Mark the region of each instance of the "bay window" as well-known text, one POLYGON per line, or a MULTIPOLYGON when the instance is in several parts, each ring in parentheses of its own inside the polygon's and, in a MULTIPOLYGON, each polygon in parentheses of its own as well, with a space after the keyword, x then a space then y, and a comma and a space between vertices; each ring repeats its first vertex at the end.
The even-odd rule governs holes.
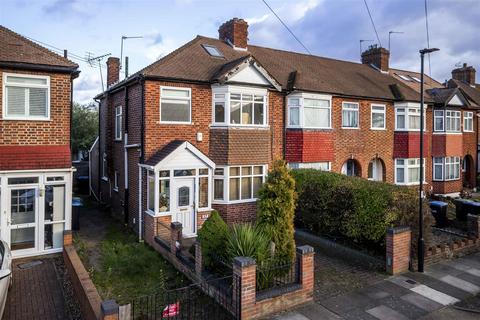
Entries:
POLYGON ((460 180, 460 157, 433 157, 433 180, 437 181, 441 181, 460 180))
MULTIPOLYGON (((416 104, 408 103, 404 104, 395 107, 395 129, 399 131, 420 131, 420 106, 416 104)), ((424 118, 424 129, 425 127, 425 117, 424 118)), ((424 113, 426 109, 425 107, 424 113)))
POLYGON ((267 123, 267 91, 262 89, 254 89, 226 86, 225 87, 213 88, 213 124, 216 125, 249 126, 265 126, 267 123))
POLYGON ((446 110, 445 113, 445 130, 448 132, 460 132, 461 128, 460 129, 461 119, 461 115, 460 111, 446 110))
POLYGON ((434 110, 434 131, 444 131, 444 110, 434 110))
POLYGON ((342 102, 342 127, 345 128, 359 128, 359 104, 357 103, 344 102, 343 104, 342 102))
MULTIPOLYGON (((406 159, 395 159, 395 183, 401 185, 414 185, 419 183, 420 175, 420 158, 410 158, 406 159)), ((424 168, 425 171, 425 165, 424 168)))
POLYGON ((331 97, 323 95, 299 94, 288 98, 288 126, 293 128, 298 127, 310 128, 329 129, 331 128, 331 97))
POLYGON ((189 124, 191 121, 191 90, 187 88, 161 87, 160 100, 160 123, 170 123, 189 124))
POLYGON ((3 90, 4 94, 3 115, 3 119, 22 120, 48 120, 50 116, 50 77, 43 76, 3 73, 3 90))
POLYGON ((468 132, 473 132, 473 112, 464 112, 464 114, 463 131, 468 132))
POLYGON ((215 168, 214 179, 214 201, 221 201, 234 202, 243 201, 255 201, 258 196, 258 192, 264 182, 266 173, 266 166, 262 165, 255 165, 251 166, 234 166, 219 168, 215 168))

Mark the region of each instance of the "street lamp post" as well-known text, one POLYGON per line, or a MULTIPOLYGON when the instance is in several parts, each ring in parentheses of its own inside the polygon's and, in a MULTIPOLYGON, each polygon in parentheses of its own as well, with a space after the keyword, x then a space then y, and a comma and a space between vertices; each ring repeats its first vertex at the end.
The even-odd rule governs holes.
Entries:
POLYGON ((424 272, 424 242, 423 231, 424 227, 423 222, 423 199, 424 195, 423 192, 424 170, 424 163, 423 159, 424 149, 424 55, 433 52, 440 50, 437 48, 427 48, 419 51, 421 56, 421 64, 420 99, 420 163, 419 186, 419 226, 418 249, 418 272, 424 272))

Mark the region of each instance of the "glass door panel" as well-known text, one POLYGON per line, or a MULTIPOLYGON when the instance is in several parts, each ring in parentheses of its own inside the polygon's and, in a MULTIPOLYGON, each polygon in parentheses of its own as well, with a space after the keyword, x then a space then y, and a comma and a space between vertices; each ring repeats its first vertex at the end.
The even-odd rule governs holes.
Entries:
POLYGON ((44 233, 44 250, 61 248, 63 245, 63 236, 65 216, 65 185, 47 185, 45 188, 44 233))
POLYGON ((10 207, 10 245, 12 251, 17 250, 31 249, 36 248, 36 188, 30 188, 28 189, 15 189, 11 190, 10 207))

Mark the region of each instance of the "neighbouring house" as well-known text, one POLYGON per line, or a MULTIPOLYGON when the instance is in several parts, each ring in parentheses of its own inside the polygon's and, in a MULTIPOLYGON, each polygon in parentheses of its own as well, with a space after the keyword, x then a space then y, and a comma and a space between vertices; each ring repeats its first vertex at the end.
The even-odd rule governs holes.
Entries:
MULTIPOLYGON (((107 63, 107 90, 96 97, 100 105, 100 136, 92 151, 99 156, 91 159, 93 176, 98 176, 98 182, 92 182, 100 199, 111 205, 115 212, 122 213, 125 220, 149 241, 155 233, 158 221, 182 223, 184 236, 194 236, 212 209, 216 209, 228 223, 254 220, 257 193, 273 160, 283 158, 294 168, 315 168, 404 185, 418 185, 419 163, 419 90, 390 72, 388 50, 372 47, 362 54, 362 64, 256 46, 248 43, 248 24, 242 19, 234 18, 220 26, 218 39, 199 36, 168 55, 120 82, 120 61, 112 56, 107 63)), ((426 91, 426 183, 437 193, 461 191, 464 175, 460 175, 460 161, 476 152, 476 145, 472 148, 467 140, 477 128, 475 117, 478 104, 465 96, 463 90, 454 90, 443 101, 437 93, 426 91), (452 125, 463 126, 456 120, 451 120, 450 109, 461 110, 464 129, 457 132, 463 146, 436 152, 430 150, 438 144, 432 142, 433 108, 443 109, 446 133, 438 133, 439 138, 448 134, 452 125), (433 158, 442 158, 441 176, 433 182, 433 158)), ((432 90, 451 90, 432 80, 432 90)), ((472 160, 469 170, 476 166, 476 158, 472 160)))
POLYGON ((56 54, 18 34, 0 25, 0 98, 2 106, 0 116, 0 235, 10 246, 14 257, 18 257, 50 253, 61 251, 63 246, 63 232, 70 229, 71 221, 71 208, 72 172, 70 146, 70 124, 72 100, 72 82, 79 74, 78 65, 56 54))

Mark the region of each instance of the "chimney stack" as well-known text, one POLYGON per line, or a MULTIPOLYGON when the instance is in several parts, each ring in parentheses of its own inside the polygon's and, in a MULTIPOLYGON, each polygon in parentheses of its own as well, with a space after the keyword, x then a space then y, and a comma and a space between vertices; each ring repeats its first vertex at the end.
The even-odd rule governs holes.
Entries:
POLYGON ((119 58, 113 57, 109 57, 107 61, 107 88, 116 83, 119 81, 120 63, 120 62, 119 58))
POLYGON ((244 19, 234 18, 222 24, 219 29, 219 39, 224 41, 228 43, 237 49, 247 49, 248 35, 248 24, 244 19))
POLYGON ((373 65, 382 71, 388 72, 389 68, 389 61, 390 53, 387 49, 375 46, 370 46, 367 50, 363 52, 361 56, 362 64, 366 64, 373 65))
POLYGON ((476 81, 476 72, 475 68, 472 67, 474 66, 467 66, 467 63, 463 63, 463 67, 452 70, 452 77, 453 79, 462 81, 469 84, 470 85, 475 85, 476 81))

